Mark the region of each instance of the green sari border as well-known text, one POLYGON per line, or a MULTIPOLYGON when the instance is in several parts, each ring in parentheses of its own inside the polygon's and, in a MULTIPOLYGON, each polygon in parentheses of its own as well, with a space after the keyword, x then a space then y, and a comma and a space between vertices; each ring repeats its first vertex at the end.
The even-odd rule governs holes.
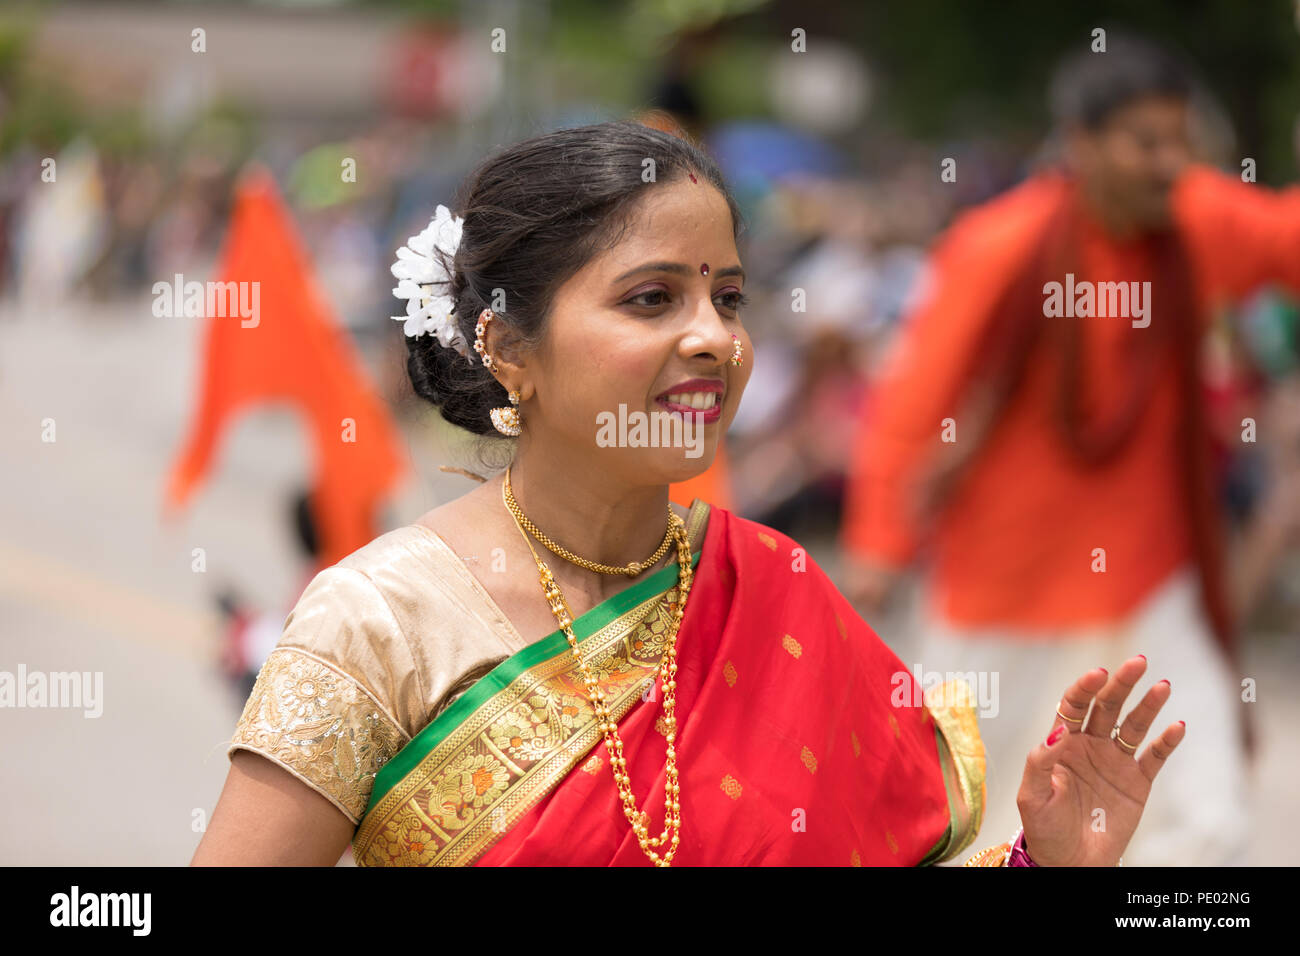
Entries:
POLYGON ((931 866, 946 859, 949 846, 953 842, 954 824, 958 815, 958 809, 952 789, 948 784, 950 774, 956 776, 947 742, 936 720, 934 730, 944 782, 949 812, 949 824, 937 842, 917 865, 922 866, 931 866))
MULTIPOLYGON (((382 766, 376 774, 370 799, 362 816, 363 820, 395 786, 418 766, 451 732, 495 695, 506 689, 527 670, 559 654, 570 651, 567 637, 562 629, 558 629, 510 656, 477 681, 433 721, 411 739, 406 746, 382 766)), ((580 645, 589 637, 637 606, 672 587, 677 582, 678 567, 675 561, 596 606, 574 620, 571 626, 580 645)), ((692 569, 697 566, 702 554, 702 548, 692 553, 692 569)))

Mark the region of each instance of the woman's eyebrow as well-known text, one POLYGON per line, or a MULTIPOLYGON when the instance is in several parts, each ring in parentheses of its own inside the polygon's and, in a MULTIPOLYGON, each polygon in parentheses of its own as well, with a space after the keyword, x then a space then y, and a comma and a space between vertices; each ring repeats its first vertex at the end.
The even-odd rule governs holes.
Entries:
MULTIPOLYGON (((666 272, 679 275, 689 275, 693 273, 692 267, 681 263, 661 261, 642 264, 620 275, 613 280, 616 283, 642 272, 655 271, 666 272)), ((716 277, 722 277, 736 275, 744 279, 745 272, 738 264, 714 271, 711 274, 716 277)))

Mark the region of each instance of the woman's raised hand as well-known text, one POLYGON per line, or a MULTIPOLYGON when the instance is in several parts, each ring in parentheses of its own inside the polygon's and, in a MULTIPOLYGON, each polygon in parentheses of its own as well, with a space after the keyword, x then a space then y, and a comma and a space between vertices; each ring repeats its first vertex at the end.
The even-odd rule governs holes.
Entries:
POLYGON ((1155 684, 1121 723, 1119 718, 1125 701, 1146 670, 1147 661, 1141 656, 1127 660, 1112 677, 1100 667, 1080 677, 1064 694, 1047 739, 1029 754, 1017 800, 1025 836, 1025 848, 1034 862, 1044 866, 1115 866, 1136 829, 1156 775, 1186 733, 1182 720, 1169 726, 1138 754, 1143 741, 1172 690, 1167 680, 1155 684))

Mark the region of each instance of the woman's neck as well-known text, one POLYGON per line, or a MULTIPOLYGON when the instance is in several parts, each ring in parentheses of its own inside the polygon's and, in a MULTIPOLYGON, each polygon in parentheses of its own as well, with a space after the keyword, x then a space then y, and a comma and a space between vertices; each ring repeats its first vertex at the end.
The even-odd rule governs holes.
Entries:
MULTIPOLYGON (((554 543, 589 561, 616 566, 647 559, 660 545, 666 532, 670 493, 667 485, 622 485, 603 468, 558 467, 520 449, 510 469, 511 490, 520 509, 554 543)), ((613 591, 621 590, 632 578, 585 572, 606 579, 613 591)), ((562 559, 548 560, 546 547, 534 542, 539 555, 559 574, 556 564, 572 564, 562 559)), ((670 561, 676 557, 672 546, 664 558, 670 561)), ((504 473, 494 481, 504 483, 504 473)))

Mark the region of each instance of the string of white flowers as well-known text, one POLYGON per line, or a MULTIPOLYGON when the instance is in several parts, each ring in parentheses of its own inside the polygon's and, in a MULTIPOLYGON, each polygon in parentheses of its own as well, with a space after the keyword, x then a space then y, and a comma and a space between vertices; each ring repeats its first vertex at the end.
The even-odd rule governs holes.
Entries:
POLYGON ((391 316, 394 320, 404 322, 404 333, 415 338, 430 332, 443 347, 450 347, 472 361, 469 346, 453 319, 454 300, 440 290, 449 290, 451 277, 434 251, 441 252, 447 264, 452 262, 462 234, 463 218, 453 216, 445 205, 439 204, 429 225, 418 235, 409 238, 407 244, 397 250, 397 260, 391 267, 392 274, 399 280, 392 294, 406 301, 406 316, 391 316))

